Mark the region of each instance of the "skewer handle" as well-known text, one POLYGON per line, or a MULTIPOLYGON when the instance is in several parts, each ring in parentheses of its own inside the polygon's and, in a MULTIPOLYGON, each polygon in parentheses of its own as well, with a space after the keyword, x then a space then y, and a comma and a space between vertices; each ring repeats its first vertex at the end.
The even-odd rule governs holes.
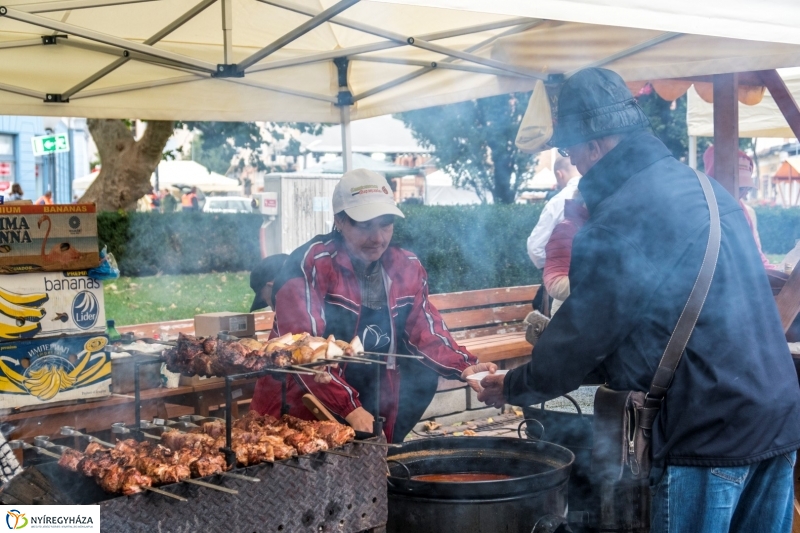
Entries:
POLYGON ((186 502, 189 500, 183 497, 154 487, 146 486, 139 486, 143 489, 149 491, 168 497, 175 499, 179 501, 186 502))
POLYGON ((238 490, 211 484, 206 482, 189 478, 187 478, 180 481, 205 487, 210 489, 228 493, 233 494, 239 494, 238 490))
POLYGON ((50 451, 44 448, 34 446, 31 448, 34 448, 37 452, 38 453, 57 459, 61 459, 61 455, 58 454, 50 451))
POLYGON ((362 352, 356 352, 356 356, 366 355, 370 355, 387 357, 406 358, 421 360, 425 358, 422 356, 403 354, 395 354, 375 352, 370 352, 364 351, 362 352))

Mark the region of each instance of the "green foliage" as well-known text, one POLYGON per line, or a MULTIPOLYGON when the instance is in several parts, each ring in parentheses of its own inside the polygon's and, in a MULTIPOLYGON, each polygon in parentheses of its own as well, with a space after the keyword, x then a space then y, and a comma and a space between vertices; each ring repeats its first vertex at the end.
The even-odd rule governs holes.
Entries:
POLYGON ((785 254, 792 250, 800 237, 800 208, 759 207, 755 208, 757 216, 757 225, 762 246, 762 251, 767 254, 785 254))
POLYGON ((159 273, 178 274, 250 270, 260 258, 258 234, 262 219, 259 215, 237 214, 178 213, 165 214, 155 213, 102 213, 98 215, 98 227, 100 246, 107 245, 116 258, 122 274, 129 276, 145 276, 159 273))
POLYGON ((527 255, 526 240, 538 220, 542 206, 520 205, 481 205, 477 206, 402 206, 407 218, 396 221, 393 244, 414 252, 428 272, 431 293, 436 293, 533 284, 541 282, 541 273, 533 265, 527 255))
POLYGON ((397 115, 412 131, 413 135, 423 146, 432 148, 441 168, 454 176, 457 185, 474 190, 484 200, 490 192, 495 203, 513 203, 519 188, 523 181, 532 175, 536 160, 534 156, 521 153, 514 143, 519 126, 528 104, 530 93, 514 93, 453 104, 406 112, 397 115))
MULTIPOLYGON (((231 122, 187 121, 177 125, 199 133, 199 142, 192 144, 193 160, 194 160, 223 175, 228 169, 234 156, 238 155, 247 155, 239 162, 252 165, 261 170, 267 169, 263 161, 265 147, 286 138, 290 132, 309 133, 316 135, 322 132, 322 125, 298 122, 278 123, 231 122), (224 166, 224 170, 220 170, 224 166)), ((289 142, 289 151, 297 152, 297 144, 289 142)))

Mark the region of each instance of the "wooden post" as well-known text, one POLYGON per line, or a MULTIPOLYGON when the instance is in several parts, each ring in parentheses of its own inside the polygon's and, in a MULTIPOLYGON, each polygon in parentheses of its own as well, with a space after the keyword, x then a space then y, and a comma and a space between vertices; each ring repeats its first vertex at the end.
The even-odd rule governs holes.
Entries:
POLYGON ((738 122, 738 74, 721 74, 713 76, 714 155, 714 177, 738 200, 738 151, 739 147, 738 122))
POLYGON ((800 140, 800 110, 793 96, 776 70, 768 70, 766 71, 759 71, 758 74, 784 116, 796 137, 800 140))

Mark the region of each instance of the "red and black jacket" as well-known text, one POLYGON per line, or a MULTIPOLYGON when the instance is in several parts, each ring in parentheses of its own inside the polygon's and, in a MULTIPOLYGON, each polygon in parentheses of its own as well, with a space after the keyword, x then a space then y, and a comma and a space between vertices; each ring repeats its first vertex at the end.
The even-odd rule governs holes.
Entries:
MULTIPOLYGON (((330 336, 349 342, 357 333, 361 301, 359 282, 339 234, 319 235, 293 252, 275 282, 273 307, 276 311, 272 334, 273 338, 289 333, 307 332, 315 336, 330 336)), ((437 310, 428 299, 427 273, 414 253, 390 246, 379 260, 388 278, 387 292, 392 324, 392 340, 398 354, 422 355, 423 363, 441 375, 450 378, 458 378, 465 368, 477 363, 476 358, 454 341, 437 310)), ((287 382, 287 403, 291 406, 290 414, 306 419, 314 419, 313 415, 302 404, 302 396, 310 391, 333 413, 343 418, 360 406, 359 393, 344 380, 346 364, 337 369, 328 369, 333 378, 329 384, 319 384, 310 376, 293 376, 287 382)), ((381 377, 381 416, 386 418, 385 431, 391 441, 397 411, 400 371, 386 366, 381 377)), ((278 416, 281 407, 280 382, 269 377, 259 379, 251 406, 253 410, 278 416)))

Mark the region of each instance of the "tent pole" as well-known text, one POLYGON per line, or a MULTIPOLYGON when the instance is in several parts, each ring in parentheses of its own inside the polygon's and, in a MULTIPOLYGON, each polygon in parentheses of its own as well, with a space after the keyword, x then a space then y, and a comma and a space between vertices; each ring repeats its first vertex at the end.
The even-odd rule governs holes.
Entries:
POLYGON ((374 56, 359 55, 350 57, 350 61, 360 61, 390 64, 396 64, 412 66, 417 66, 434 69, 439 68, 471 72, 499 76, 509 76, 530 79, 528 76, 523 76, 515 73, 511 73, 492 68, 460 63, 459 64, 408 59, 404 58, 391 58, 374 56))
POLYGON ((689 136, 688 141, 688 165, 693 169, 697 169, 697 136, 689 136))
MULTIPOLYGON (((247 73, 251 73, 331 60, 358 54, 362 54, 407 46, 406 42, 387 41, 361 45, 284 60, 273 61, 256 65, 249 69, 247 73)), ((507 20, 505 26, 499 26, 500 23, 489 24, 478 27, 474 26, 461 29, 426 34, 420 37, 428 42, 452 37, 476 33, 510 25, 507 20)), ((507 34, 515 33, 529 29, 524 25, 513 28, 507 32, 499 34, 482 42, 485 44, 507 34)), ((283 2, 278 3, 274 0, 259 0, 264 3, 284 7, 283 2)), ((542 22, 537 19, 525 19, 530 21, 531 27, 542 22)), ((513 19, 514 24, 519 24, 518 19, 513 19)), ((335 17, 331 22, 335 22, 339 17, 335 17)))
POLYGON ((738 199, 738 143, 739 139, 738 128, 738 73, 720 74, 713 76, 713 99, 714 135, 714 171, 716 179, 731 193, 734 198, 738 199))
MULTIPOLYGON (((429 42, 433 40, 424 36, 412 37, 366 24, 351 20, 338 18, 329 22, 336 23, 366 33, 405 45, 409 45, 433 52, 498 69, 537 79, 547 79, 547 76, 530 70, 487 58, 456 50, 429 42)), ((292 4, 282 0, 281 6, 313 17, 307 24, 322 16, 332 10, 333 8, 321 12, 292 4)), ((250 62, 241 66, 241 70, 255 63, 250 62)), ((277 4, 274 0, 267 2, 277 4)), ((334 18, 330 15, 326 20, 334 18)))
POLYGON ((155 1, 156 0, 63 0, 65 1, 46 2, 17 6, 20 11, 31 13, 43 13, 61 11, 68 11, 82 9, 120 5, 144 2, 155 1))
POLYGON ((350 121, 350 106, 346 105, 340 106, 342 145, 342 150, 343 172, 347 172, 353 169, 352 152, 352 145, 350 121))
MULTIPOLYGON (((417 78, 436 69, 431 66, 427 66, 400 77, 353 96, 353 100, 357 101, 390 89, 417 78)), ((524 24, 517 26, 483 40, 465 49, 466 52, 473 52, 482 48, 490 44, 500 38, 526 31, 543 23, 545 20, 533 20, 524 24)), ((444 64, 452 63, 456 58, 448 57, 437 63, 440 67, 444 64)))
POLYGON ((45 17, 26 13, 10 7, 0 6, 0 16, 4 16, 10 19, 53 30, 114 46, 124 50, 136 51, 146 55, 164 59, 209 73, 217 72, 217 66, 208 62, 131 41, 71 24, 65 23, 45 17))
POLYGON ((224 46, 224 64, 229 64, 233 61, 232 40, 233 29, 232 0, 222 0, 222 26, 224 46))
POLYGON ((343 11, 356 4, 360 0, 340 0, 336 4, 314 16, 309 20, 280 37, 265 47, 249 56, 241 62, 237 64, 237 72, 243 72, 249 67, 257 63, 263 59, 319 26, 343 11))
POLYGON ((587 68, 593 68, 602 67, 610 63, 618 60, 638 53, 657 45, 685 34, 676 32, 666 32, 654 38, 606 57, 574 70, 568 72, 563 75, 568 78, 580 70, 587 68))

